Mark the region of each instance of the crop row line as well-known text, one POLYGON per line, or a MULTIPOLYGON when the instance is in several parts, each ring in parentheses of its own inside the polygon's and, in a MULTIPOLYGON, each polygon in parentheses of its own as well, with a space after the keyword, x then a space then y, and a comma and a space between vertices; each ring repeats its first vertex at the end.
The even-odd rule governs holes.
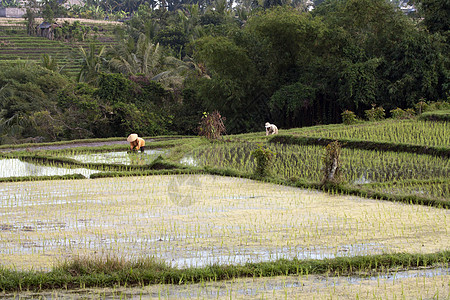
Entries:
POLYGON ((406 144, 398 143, 376 142, 361 140, 341 139, 337 139, 314 137, 303 137, 288 135, 277 135, 269 139, 270 143, 305 145, 314 145, 325 146, 337 140, 341 143, 344 148, 367 150, 372 150, 396 152, 402 152, 440 156, 446 158, 450 158, 450 149, 447 147, 437 147, 406 144))

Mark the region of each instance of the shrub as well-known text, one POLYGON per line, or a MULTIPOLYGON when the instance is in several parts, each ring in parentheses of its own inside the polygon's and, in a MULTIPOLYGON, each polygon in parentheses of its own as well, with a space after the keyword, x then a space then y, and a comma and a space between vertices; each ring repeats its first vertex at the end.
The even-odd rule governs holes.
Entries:
POLYGON ((373 104, 372 103, 372 108, 368 110, 365 110, 365 114, 366 118, 370 121, 376 121, 383 120, 385 117, 385 110, 381 107, 374 107, 377 105, 373 104))
POLYGON ((259 145, 259 147, 255 150, 251 152, 252 156, 256 159, 256 162, 255 175, 259 177, 264 177, 269 175, 270 173, 270 166, 276 154, 267 148, 266 148, 261 145, 259 145))
POLYGON ((412 117, 416 114, 415 113, 414 109, 411 108, 407 108, 405 111, 406 113, 412 117))
POLYGON ((414 114, 414 110, 410 109, 404 110, 400 108, 397 108, 390 111, 392 118, 397 119, 405 119, 412 118, 412 117, 414 114))
POLYGON ((343 121, 343 122, 345 125, 349 125, 357 123, 357 118, 354 112, 347 110, 346 110, 341 114, 343 121))
POLYGON ((427 111, 439 110, 443 110, 450 109, 450 104, 449 102, 435 101, 437 102, 433 102, 429 103, 427 111))

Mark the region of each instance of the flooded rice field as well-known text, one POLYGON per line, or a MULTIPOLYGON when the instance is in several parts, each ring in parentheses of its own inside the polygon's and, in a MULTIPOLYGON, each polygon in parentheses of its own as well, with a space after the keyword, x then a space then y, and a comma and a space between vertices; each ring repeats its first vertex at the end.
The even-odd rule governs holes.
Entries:
MULTIPOLYGON (((374 151, 343 148, 340 157, 341 166, 343 170, 343 179, 347 182, 354 184, 360 184, 417 179, 449 178, 450 170, 450 160, 442 157, 412 153, 395 153, 384 151, 374 151)), ((271 174, 285 179, 294 178, 302 178, 317 182, 321 180, 323 175, 322 169, 323 165, 324 146, 268 144, 267 149, 276 154, 271 167, 271 174)), ((181 159, 180 163, 191 166, 222 168, 230 168, 249 173, 253 172, 256 166, 255 158, 250 154, 258 147, 253 144, 231 143, 215 144, 206 147, 198 148, 187 154, 181 159)))
MULTIPOLYGON (((0 159, 0 178, 17 177, 53 176, 60 175, 80 174, 88 178, 89 178, 91 174, 97 173, 100 171, 83 168, 78 168, 59 166, 51 166, 22 161, 16 158, 10 159, 0 159)), ((142 165, 149 164, 160 155, 167 153, 163 150, 151 150, 153 149, 145 151, 144 153, 127 153, 126 151, 118 152, 93 153, 70 155, 64 156, 84 163, 103 163, 110 164, 133 165, 142 165)))
POLYGON ((448 211, 429 207, 408 205, 343 196, 334 196, 318 192, 274 185, 244 179, 202 175, 178 175, 96 179, 88 180, 0 183, 0 264, 9 268, 47 270, 62 260, 80 256, 100 256, 111 255, 128 258, 145 257, 157 257, 176 267, 204 266, 211 264, 232 264, 273 260, 279 258, 326 258, 399 252, 418 253, 429 253, 449 249, 448 237, 450 228, 448 211))
POLYGON ((22 161, 18 159, 0 159, 0 178, 15 177, 47 176, 64 175, 76 174, 80 174, 86 177, 90 177, 91 174, 98 173, 99 171, 82 168, 68 168, 53 166, 45 166, 22 161))
POLYGON ((132 165, 136 165, 149 164, 160 155, 164 155, 167 151, 154 149, 148 149, 143 153, 139 152, 135 153, 128 153, 125 151, 116 152, 94 153, 80 154, 65 156, 71 158, 84 163, 100 163, 115 164, 132 165))

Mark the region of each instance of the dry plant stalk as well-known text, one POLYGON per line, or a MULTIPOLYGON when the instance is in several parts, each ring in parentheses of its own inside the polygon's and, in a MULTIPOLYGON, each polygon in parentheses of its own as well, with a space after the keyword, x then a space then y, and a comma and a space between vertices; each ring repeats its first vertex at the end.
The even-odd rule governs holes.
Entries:
POLYGON ((209 114, 204 111, 199 128, 198 126, 199 135, 203 136, 210 140, 216 139, 220 138, 222 134, 226 133, 226 129, 223 122, 225 118, 221 116, 217 110, 209 114))
POLYGON ((329 183, 334 184, 339 184, 342 180, 342 176, 340 164, 340 160, 341 146, 338 141, 331 142, 333 143, 328 144, 326 148, 326 152, 323 158, 324 168, 324 177, 322 183, 325 184, 329 183))

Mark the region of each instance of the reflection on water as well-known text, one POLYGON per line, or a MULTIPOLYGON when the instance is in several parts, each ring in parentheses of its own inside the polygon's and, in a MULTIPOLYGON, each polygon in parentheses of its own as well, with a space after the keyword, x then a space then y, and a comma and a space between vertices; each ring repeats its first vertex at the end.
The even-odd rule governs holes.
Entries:
POLYGON ((187 156, 183 157, 180 161, 181 164, 191 166, 198 166, 199 164, 198 160, 197 160, 192 156, 187 156))
POLYGON ((41 176, 54 176, 59 175, 80 174, 86 177, 90 177, 90 175, 94 173, 98 173, 100 171, 81 168, 72 169, 60 167, 58 167, 37 165, 32 163, 20 161, 19 159, 0 159, 0 178, 11 177, 41 176))
POLYGON ((166 154, 164 150, 158 150, 151 149, 146 151, 143 153, 139 152, 133 153, 129 153, 124 151, 120 152, 91 153, 85 154, 80 154, 68 156, 66 157, 85 163, 105 163, 112 164, 135 165, 140 165, 149 164, 160 155, 166 154))

